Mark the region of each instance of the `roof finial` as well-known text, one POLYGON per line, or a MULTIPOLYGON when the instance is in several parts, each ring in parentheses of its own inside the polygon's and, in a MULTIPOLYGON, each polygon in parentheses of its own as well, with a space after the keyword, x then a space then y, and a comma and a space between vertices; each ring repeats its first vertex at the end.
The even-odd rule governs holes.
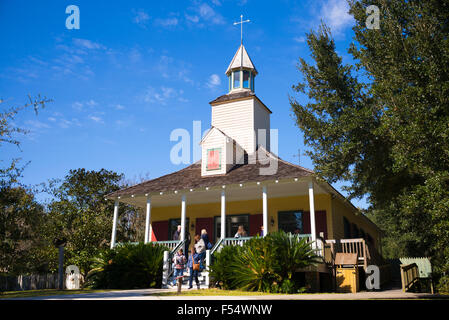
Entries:
POLYGON ((243 15, 240 16, 241 20, 240 22, 234 22, 234 25, 240 24, 241 28, 241 44, 243 44, 243 23, 251 22, 250 21, 249 19, 244 21, 243 20, 243 15))

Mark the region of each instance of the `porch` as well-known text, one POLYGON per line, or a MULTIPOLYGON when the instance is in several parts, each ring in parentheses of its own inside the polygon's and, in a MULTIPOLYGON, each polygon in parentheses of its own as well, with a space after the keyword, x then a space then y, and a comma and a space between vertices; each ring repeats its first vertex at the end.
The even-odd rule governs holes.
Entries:
MULTIPOLYGON (((333 239, 326 240, 319 236, 315 242, 313 242, 310 234, 303 235, 298 235, 300 239, 305 239, 314 249, 317 255, 322 258, 322 262, 304 269, 298 270, 298 272, 306 272, 312 274, 312 278, 316 277, 319 286, 319 273, 329 275, 333 282, 335 279, 335 258, 337 253, 353 253, 357 254, 358 260, 358 266, 364 273, 369 265, 375 265, 381 267, 381 278, 380 282, 383 286, 389 279, 389 270, 384 270, 383 267, 386 263, 375 248, 370 247, 363 238, 353 239, 341 239, 337 240, 333 239)), ((219 239, 212 249, 206 251, 205 270, 199 276, 201 284, 204 288, 209 288, 211 284, 208 271, 213 259, 213 254, 226 246, 242 246, 253 237, 243 237, 241 238, 229 238, 219 239)), ((168 283, 173 273, 173 267, 171 262, 174 255, 184 245, 185 241, 161 241, 156 243, 164 245, 170 245, 172 249, 165 252, 163 270, 162 288, 168 288, 168 283)))

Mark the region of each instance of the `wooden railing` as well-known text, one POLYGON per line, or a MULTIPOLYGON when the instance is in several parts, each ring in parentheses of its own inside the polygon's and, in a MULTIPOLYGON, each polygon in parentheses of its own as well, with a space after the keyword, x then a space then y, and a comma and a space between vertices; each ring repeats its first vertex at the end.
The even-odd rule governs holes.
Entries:
POLYGON ((223 244, 224 246, 233 245, 238 245, 243 246, 243 244, 251 239, 253 237, 241 237, 239 238, 224 238, 223 240, 223 244))
POLYGON ((163 245, 167 247, 172 251, 174 249, 179 245, 180 241, 178 240, 171 240, 167 241, 160 241, 154 242, 160 245, 163 245))
POLYGON ((418 267, 416 263, 412 263, 412 264, 405 265, 401 265, 400 268, 401 272, 401 276, 402 290, 405 292, 411 289, 419 280, 419 272, 418 267))
POLYGON ((358 238, 356 239, 351 239, 329 240, 325 241, 327 245, 330 245, 331 257, 332 260, 337 252, 346 253, 358 253, 359 265, 363 265, 364 269, 366 269, 368 265, 368 261, 370 258, 369 250, 368 252, 364 238, 358 238))

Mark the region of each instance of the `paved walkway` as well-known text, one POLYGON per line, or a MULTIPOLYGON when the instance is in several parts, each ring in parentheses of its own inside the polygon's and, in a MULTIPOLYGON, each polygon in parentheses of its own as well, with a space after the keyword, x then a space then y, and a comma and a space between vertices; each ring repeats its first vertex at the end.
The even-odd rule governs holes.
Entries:
POLYGON ((174 289, 142 289, 140 290, 128 290, 93 293, 70 295, 46 296, 26 298, 16 298, 22 300, 354 300, 377 299, 416 299, 422 298, 427 299, 444 298, 448 299, 448 296, 440 296, 427 293, 405 293, 398 289, 394 289, 376 292, 361 292, 354 294, 350 293, 340 294, 325 293, 288 295, 268 295, 246 296, 156 296, 157 293, 172 291, 177 291, 174 289))

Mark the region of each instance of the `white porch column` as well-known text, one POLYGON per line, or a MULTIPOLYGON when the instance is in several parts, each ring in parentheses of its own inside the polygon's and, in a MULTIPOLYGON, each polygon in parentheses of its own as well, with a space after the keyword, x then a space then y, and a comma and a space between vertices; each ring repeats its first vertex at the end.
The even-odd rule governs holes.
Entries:
POLYGON ((315 217, 314 198, 314 186, 313 181, 310 181, 309 184, 309 193, 310 221, 311 227, 310 225, 311 235, 312 241, 315 242, 316 240, 316 228, 315 217))
POLYGON ((268 217, 267 198, 267 187, 265 186, 263 186, 263 231, 263 236, 267 235, 268 233, 268 217))
POLYGON ((151 242, 150 233, 151 213, 151 199, 148 195, 147 197, 146 210, 146 214, 145 233, 145 238, 144 243, 148 243, 150 240, 151 242))
POLYGON ((221 239, 224 239, 226 236, 225 232, 226 228, 226 221, 225 212, 226 208, 225 197, 225 192, 226 191, 222 190, 221 195, 221 231, 220 236, 221 234, 221 239))
POLYGON ((186 214, 186 196, 184 195, 182 195, 181 212, 181 230, 180 239, 182 242, 185 238, 185 232, 186 214))
POLYGON ((116 198, 114 206, 113 225, 111 239, 111 249, 113 249, 115 245, 116 239, 116 232, 118 216, 119 204, 119 200, 117 199, 116 198))

